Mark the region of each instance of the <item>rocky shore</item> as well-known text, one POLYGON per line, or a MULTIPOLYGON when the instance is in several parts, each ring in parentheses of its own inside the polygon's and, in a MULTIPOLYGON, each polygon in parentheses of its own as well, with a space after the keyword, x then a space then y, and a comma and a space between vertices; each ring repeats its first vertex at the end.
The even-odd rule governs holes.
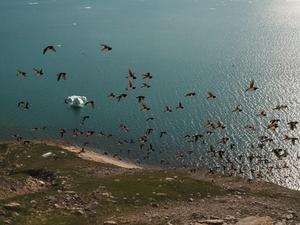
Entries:
POLYGON ((273 184, 260 181, 249 182, 239 178, 226 177, 219 174, 211 174, 206 171, 144 169, 131 163, 106 157, 87 151, 83 154, 78 154, 79 149, 72 147, 50 142, 36 142, 25 145, 17 143, 0 143, 0 224, 29 225, 80 225, 116 225, 167 225, 203 225, 207 224, 266 225, 300 225, 300 192, 287 189, 273 184))

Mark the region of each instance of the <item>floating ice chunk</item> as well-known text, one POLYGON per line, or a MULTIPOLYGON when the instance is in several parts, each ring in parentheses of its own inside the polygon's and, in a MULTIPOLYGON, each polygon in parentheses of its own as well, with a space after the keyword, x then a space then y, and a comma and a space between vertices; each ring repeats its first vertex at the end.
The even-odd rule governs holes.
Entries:
POLYGON ((68 96, 65 101, 66 103, 67 104, 68 104, 74 107, 81 107, 81 108, 85 106, 85 104, 88 100, 87 99, 85 96, 78 96, 74 95, 72 96, 68 96))
POLYGON ((37 5, 41 3, 38 2, 29 2, 28 5, 37 5))

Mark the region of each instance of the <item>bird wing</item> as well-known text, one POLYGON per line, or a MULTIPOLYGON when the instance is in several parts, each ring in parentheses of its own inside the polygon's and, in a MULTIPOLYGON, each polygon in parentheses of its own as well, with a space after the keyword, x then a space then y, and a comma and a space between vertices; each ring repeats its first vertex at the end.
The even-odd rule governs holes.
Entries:
POLYGON ((249 87, 252 88, 254 87, 254 80, 251 80, 250 83, 249 87))

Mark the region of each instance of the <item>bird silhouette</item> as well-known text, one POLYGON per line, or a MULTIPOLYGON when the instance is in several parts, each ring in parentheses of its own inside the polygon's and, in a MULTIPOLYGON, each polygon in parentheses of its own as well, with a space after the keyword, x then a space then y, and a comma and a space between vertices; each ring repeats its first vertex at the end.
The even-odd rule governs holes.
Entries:
POLYGON ((145 74, 143 74, 143 79, 145 80, 149 80, 153 78, 153 77, 149 72, 145 74))
POLYGON ((27 101, 21 101, 19 102, 18 103, 18 107, 22 109, 23 110, 28 110, 29 108, 29 102, 27 101))
POLYGON ((108 96, 108 98, 115 98, 117 96, 115 94, 111 92, 108 96))
POLYGON ((296 121, 291 121, 287 123, 292 131, 298 128, 297 127, 298 122, 296 121))
POLYGON ((109 46, 105 44, 101 44, 101 48, 102 46, 101 51, 106 51, 107 52, 112 50, 112 47, 109 46))
POLYGON ((212 100, 210 99, 215 99, 216 97, 212 92, 208 91, 208 95, 207 99, 212 100))
POLYGON ((140 103, 144 102, 145 98, 145 96, 138 96, 135 98, 137 98, 139 103, 140 103))
POLYGON ((146 112, 147 112, 151 109, 144 103, 141 103, 142 109, 141 107, 141 111, 146 112))
POLYGON ((92 101, 87 101, 85 104, 85 106, 90 106, 91 108, 95 108, 95 104, 94 101, 90 100, 92 101))
POLYGON ((57 74, 57 81, 62 80, 60 79, 66 80, 66 73, 65 72, 61 72, 57 74))
POLYGON ((249 84, 249 87, 245 90, 248 91, 254 91, 258 89, 255 85, 254 87, 255 83, 255 81, 253 80, 251 80, 249 84))
POLYGON ((141 89, 142 88, 150 88, 151 86, 150 85, 146 83, 142 83, 141 89))
POLYGON ((137 78, 135 75, 135 72, 134 74, 130 68, 128 71, 128 76, 126 78, 129 80, 133 80, 137 78))
POLYGON ((42 76, 44 74, 43 69, 39 69, 33 68, 33 70, 34 70, 36 75, 38 76, 42 76))
POLYGON ((165 106, 164 112, 172 112, 172 110, 170 106, 165 106))
POLYGON ((233 111, 231 112, 242 112, 242 110, 240 106, 241 105, 237 105, 233 111))
POLYGON ((90 116, 86 115, 88 116, 83 116, 81 121, 81 125, 85 125, 84 124, 87 119, 90 119, 90 116))
POLYGON ((181 102, 179 102, 177 107, 175 108, 178 109, 184 109, 184 107, 181 102))
POLYGON ((121 94, 115 98, 119 101, 121 101, 122 98, 126 98, 127 96, 127 94, 121 94))
POLYGON ((17 70, 16 75, 16 76, 20 77, 18 76, 26 77, 27 75, 27 73, 23 71, 19 70, 17 70))
POLYGON ((162 136, 165 135, 168 133, 166 131, 161 131, 160 134, 160 138, 164 137, 162 136))
POLYGON ((56 52, 56 50, 54 46, 52 45, 47 46, 46 48, 44 48, 43 52, 44 56, 48 51, 56 52))
POLYGON ((184 95, 187 97, 191 97, 196 95, 196 93, 194 92, 190 92, 184 95))

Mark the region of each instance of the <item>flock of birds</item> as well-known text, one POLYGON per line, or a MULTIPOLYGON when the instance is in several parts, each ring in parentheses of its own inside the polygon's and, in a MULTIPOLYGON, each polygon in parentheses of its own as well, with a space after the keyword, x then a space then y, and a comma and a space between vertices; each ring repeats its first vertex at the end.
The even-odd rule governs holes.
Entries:
MULTIPOLYGON (((226 152, 223 146, 228 146, 229 151, 236 149, 236 144, 226 135, 217 141, 216 145, 206 142, 205 137, 226 129, 225 125, 219 117, 215 123, 208 119, 204 126, 205 131, 197 134, 188 134, 183 137, 187 142, 199 143, 208 146, 207 150, 207 154, 214 158, 218 158, 219 165, 209 169, 212 173, 216 170, 222 171, 228 174, 234 174, 245 175, 246 172, 243 170, 243 166, 236 166, 233 160, 226 156, 226 152), (216 147, 218 145, 223 147, 216 147)), ((251 148, 257 150, 250 154, 238 155, 236 158, 240 160, 244 159, 255 165, 259 164, 264 164, 268 172, 276 169, 272 163, 269 156, 259 154, 261 150, 274 141, 272 137, 265 135, 259 135, 259 142, 256 146, 252 144, 251 148)), ((140 160, 136 160, 137 163, 141 163, 141 160, 148 160, 152 152, 156 151, 154 144, 151 141, 151 135, 157 131, 152 128, 148 128, 140 137, 128 140, 117 138, 117 145, 132 144, 137 144, 143 155, 140 160)), ((126 92, 121 94, 109 93, 107 97, 115 100, 119 102, 127 98, 129 92, 136 89, 135 82, 138 77, 130 68, 126 77, 127 83, 126 92)), ((103 132, 104 131, 97 132, 93 130, 84 131, 78 127, 68 132, 66 128, 62 128, 58 131, 60 137, 64 138, 66 134, 70 133, 73 137, 83 136, 88 137, 96 135, 109 138, 115 135, 103 132)), ((290 154, 287 149, 272 147, 271 153, 279 162, 290 154)), ((140 111, 147 112, 151 110, 146 101, 146 96, 141 95, 135 97, 140 107, 140 111)), ((277 118, 269 120, 266 129, 275 133, 280 126, 281 120, 277 118)), ((180 100, 174 108, 166 104, 162 110, 165 113, 171 113, 178 110, 183 110, 186 108, 180 100)), ((141 88, 144 89, 152 88, 149 82, 153 77, 152 73, 147 73, 140 76, 143 81, 141 88)), ((260 169, 256 170, 253 166, 248 172, 248 177, 261 177, 263 173, 260 169)), ((290 142, 293 145, 297 144, 298 138, 286 133, 281 140, 290 142)), ((251 80, 244 91, 254 93, 258 88, 255 84, 255 80, 251 80)), ((16 105, 22 110, 30 110, 30 103, 27 101, 21 101, 16 105)), ((194 151, 176 152, 176 159, 181 160, 187 155, 191 155, 194 151)), ((291 131, 297 130, 298 121, 289 121, 287 125, 291 131)), ((218 97, 211 91, 207 91, 207 101, 214 101, 218 97)), ((50 52, 56 52, 55 46, 47 46, 43 51, 44 56, 50 52)), ((278 111, 284 111, 288 109, 288 105, 277 105, 272 109, 278 111)), ((57 74, 57 81, 66 80, 67 75, 64 71, 57 74)), ((100 51, 108 52, 112 51, 112 47, 102 43, 100 51)), ((122 123, 118 126, 122 131, 126 133, 130 132, 129 128, 126 124, 122 123)), ((233 113, 239 113, 243 111, 242 105, 236 105, 232 110, 233 113)), ((31 142, 18 135, 12 135, 19 141, 23 141, 24 145, 31 142)), ((267 118, 267 112, 261 111, 256 114, 259 119, 267 118)), ((81 117, 80 125, 83 127, 86 121, 90 119, 89 115, 81 117)), ((43 69, 34 68, 34 71, 37 76, 42 76, 44 73, 43 69)), ((95 108, 95 101, 90 100, 84 104, 88 107, 95 108)), ((16 76, 22 77, 26 77, 27 73, 18 69, 16 76)), ((187 98, 192 98, 196 96, 197 92, 189 92, 184 95, 187 98)), ((168 159, 161 158, 160 165, 169 165, 168 159)), ((169 133, 163 130, 158 132, 160 139, 169 133)), ((245 128, 256 132, 256 127, 252 125, 246 125, 245 128)), ((89 144, 89 140, 83 143, 82 151, 79 154, 85 151, 85 147, 89 144)), ((157 119, 153 117, 145 118, 147 122, 157 119)), ((34 131, 47 129, 45 126, 41 128, 33 128, 34 131)), ((113 157, 121 159, 118 154, 114 154, 113 157)), ((162 148, 157 152, 162 153, 162 148)), ((105 156, 110 153, 104 152, 105 156)), ((131 150, 127 150, 128 155, 131 150)), ((286 163, 283 168, 287 167, 286 163)), ((187 167, 187 165, 182 166, 187 167)))

